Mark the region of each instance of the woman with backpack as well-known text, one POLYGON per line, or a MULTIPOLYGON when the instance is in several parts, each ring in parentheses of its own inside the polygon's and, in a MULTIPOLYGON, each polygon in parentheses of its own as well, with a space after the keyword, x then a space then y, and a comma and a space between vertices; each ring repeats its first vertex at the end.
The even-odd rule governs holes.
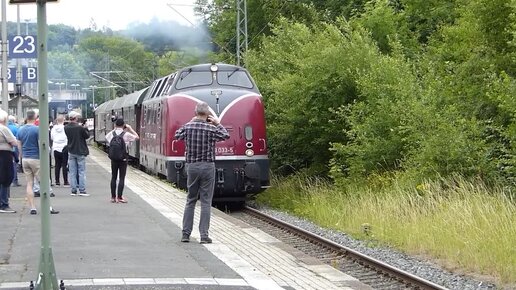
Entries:
POLYGON ((110 132, 106 135, 106 140, 109 145, 108 155, 111 160, 111 167, 112 173, 110 186, 111 190, 111 203, 127 203, 127 200, 123 196, 124 185, 128 162, 127 145, 128 143, 139 139, 138 134, 134 131, 132 127, 124 122, 123 118, 120 117, 115 120, 115 129, 110 132), (119 181, 117 189, 117 177, 119 181))

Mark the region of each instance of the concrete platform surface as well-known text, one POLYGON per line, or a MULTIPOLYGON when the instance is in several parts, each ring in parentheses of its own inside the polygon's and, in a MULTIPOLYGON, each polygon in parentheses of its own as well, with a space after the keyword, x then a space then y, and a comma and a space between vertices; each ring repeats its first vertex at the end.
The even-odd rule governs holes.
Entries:
MULTIPOLYGON (((92 196, 70 196, 70 188, 54 187, 55 197, 51 197, 51 204, 61 213, 51 216, 52 251, 58 280, 63 280, 67 289, 328 289, 358 289, 359 281, 300 253, 261 231, 234 219, 217 209, 213 209, 210 234, 215 243, 205 245, 199 244, 198 220, 200 211, 197 207, 191 243, 180 243, 182 214, 185 201, 185 193, 174 188, 171 184, 132 168, 128 168, 124 195, 128 200, 128 204, 114 204, 110 202, 110 161, 103 152, 91 147, 87 162, 87 174, 86 189, 92 196)), ((29 281, 36 280, 39 266, 41 215, 30 215, 25 198, 25 186, 11 188, 11 208, 18 210, 15 214, 0 213, 0 225, 2 232, 0 239, 0 289, 28 289, 29 281)), ((23 174, 18 175, 23 186, 25 182, 23 174)), ((40 212, 39 198, 35 198, 40 212)))

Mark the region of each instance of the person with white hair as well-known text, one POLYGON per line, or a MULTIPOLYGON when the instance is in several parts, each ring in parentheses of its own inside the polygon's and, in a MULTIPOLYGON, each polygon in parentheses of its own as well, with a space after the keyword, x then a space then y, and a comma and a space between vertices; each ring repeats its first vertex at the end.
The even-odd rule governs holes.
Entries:
POLYGON ((80 125, 78 121, 82 114, 72 110, 69 114, 70 123, 65 126, 64 128, 67 139, 69 179, 71 188, 71 196, 88 196, 90 195, 86 190, 86 158, 89 154, 89 150, 86 141, 89 137, 89 131, 84 125, 80 125))
POLYGON ((189 242, 191 233, 193 229, 193 221, 196 202, 200 198, 201 208, 199 230, 202 244, 213 243, 208 233, 210 224, 211 209, 211 205, 214 192, 215 180, 215 143, 230 138, 229 134, 216 116, 211 115, 210 108, 206 102, 199 102, 195 108, 195 117, 176 131, 174 139, 185 140, 186 150, 185 148, 186 160, 187 182, 188 194, 183 216, 183 225, 181 242, 189 242))
POLYGON ((10 186, 12 182, 13 178, 13 171, 12 169, 14 156, 13 155, 13 147, 17 146, 17 142, 15 137, 11 131, 6 125, 8 117, 8 113, 0 109, 0 171, 3 174, 0 174, 0 213, 16 213, 16 211, 10 208, 9 204, 10 186))
MULTIPOLYGON (((17 172, 18 174, 19 152, 17 146, 15 146, 13 152, 14 152, 13 169, 13 173, 14 175, 13 180, 11 185, 16 187, 20 186, 17 172)), ((17 119, 14 115, 9 115, 8 118, 8 122, 7 126, 11 131, 15 137, 16 138, 17 136, 19 127, 17 123, 17 119)))

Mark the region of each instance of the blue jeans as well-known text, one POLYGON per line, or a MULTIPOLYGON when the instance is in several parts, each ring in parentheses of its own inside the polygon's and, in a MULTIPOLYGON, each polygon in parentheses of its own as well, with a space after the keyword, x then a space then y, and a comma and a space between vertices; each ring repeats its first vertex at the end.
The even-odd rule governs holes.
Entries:
POLYGON ((0 183, 0 208, 4 208, 9 207, 9 196, 10 186, 1 185, 0 183))
POLYGON ((76 193, 78 191, 82 193, 86 192, 85 184, 86 178, 85 179, 86 168, 86 160, 85 162, 86 156, 84 155, 78 155, 69 153, 68 163, 69 171, 69 180, 71 188, 72 193, 76 193), (78 174, 78 179, 77 177, 78 174))

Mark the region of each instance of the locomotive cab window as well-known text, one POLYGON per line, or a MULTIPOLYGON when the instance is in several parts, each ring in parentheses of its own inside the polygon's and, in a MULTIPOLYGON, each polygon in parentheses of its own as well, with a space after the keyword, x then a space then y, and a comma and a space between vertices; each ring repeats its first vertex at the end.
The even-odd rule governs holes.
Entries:
POLYGON ((212 83, 212 79, 211 72, 207 71, 185 71, 183 72, 182 72, 176 84, 176 89, 183 89, 191 87, 211 85, 212 83))
POLYGON ((229 71, 221 71, 217 72, 217 80, 220 85, 226 85, 242 87, 247 88, 253 88, 253 84, 251 80, 245 71, 240 70, 236 69, 237 70, 229 71))

